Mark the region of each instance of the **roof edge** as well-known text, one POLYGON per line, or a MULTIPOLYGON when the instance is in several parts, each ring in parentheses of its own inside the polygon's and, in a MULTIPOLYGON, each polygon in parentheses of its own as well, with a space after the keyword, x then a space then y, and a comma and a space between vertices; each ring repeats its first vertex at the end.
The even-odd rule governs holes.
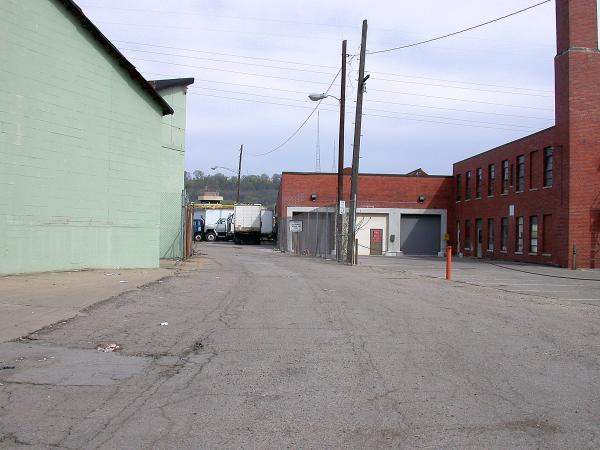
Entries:
POLYGON ((56 0, 80 22, 83 28, 87 29, 98 42, 104 47, 107 52, 116 58, 120 66, 123 67, 138 84, 161 108, 163 115, 169 115, 175 113, 172 108, 158 93, 153 87, 140 73, 135 67, 110 41, 94 24, 85 14, 81 8, 72 0, 56 0))
MULTIPOLYGON (((401 174, 379 173, 359 173, 359 176, 377 176, 394 177, 417 178, 421 179, 432 178, 451 178, 454 176, 450 174, 448 175, 415 175, 401 174)), ((304 172, 286 171, 282 171, 282 177, 284 174, 293 175, 333 175, 337 177, 338 173, 336 172, 304 172)), ((350 177, 350 174, 344 174, 345 177, 350 177)))
POLYGON ((502 149, 502 148, 519 142, 540 134, 547 132, 556 128, 556 125, 540 130, 536 132, 508 142, 482 152, 471 156, 455 162, 454 161, 453 166, 459 164, 486 154, 495 151, 502 149))
POLYGON ((194 83, 195 79, 192 77, 188 78, 163 79, 157 80, 147 80, 157 92, 166 89, 173 87, 186 87, 194 83))

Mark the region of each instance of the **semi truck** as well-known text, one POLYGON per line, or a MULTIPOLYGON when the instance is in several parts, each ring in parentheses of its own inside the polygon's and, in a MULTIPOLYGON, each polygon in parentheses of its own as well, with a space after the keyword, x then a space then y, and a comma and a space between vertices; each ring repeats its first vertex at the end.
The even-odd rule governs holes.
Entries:
POLYGON ((229 235, 230 224, 229 217, 233 214, 234 210, 232 209, 216 209, 212 210, 206 210, 204 222, 203 238, 207 241, 212 242, 218 239, 226 239, 229 235))
POLYGON ((233 231, 233 239, 236 244, 247 243, 260 243, 262 223, 261 219, 262 211, 262 204, 234 204, 234 212, 231 220, 233 231))

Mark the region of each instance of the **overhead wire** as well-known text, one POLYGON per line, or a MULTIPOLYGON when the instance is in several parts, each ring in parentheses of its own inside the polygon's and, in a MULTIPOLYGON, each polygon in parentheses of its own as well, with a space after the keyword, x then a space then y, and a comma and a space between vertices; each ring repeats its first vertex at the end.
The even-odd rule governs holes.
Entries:
POLYGON ((550 2, 552 0, 546 0, 530 6, 510 13, 500 17, 495 18, 479 24, 466 28, 443 35, 409 44, 375 51, 367 51, 366 53, 370 55, 395 51, 425 44, 450 37, 488 25, 505 19, 519 14, 537 7, 550 2))
MULTIPOLYGON (((252 153, 248 153, 249 155, 254 156, 265 156, 269 154, 273 153, 278 150, 284 146, 295 137, 306 124, 319 107, 322 101, 323 100, 319 100, 316 105, 310 113, 306 118, 292 134, 280 144, 272 149, 266 152, 256 154, 252 153)), ((340 68, 333 79, 328 87, 323 93, 327 94, 331 88, 334 84, 341 72, 341 68, 340 68)))
MULTIPOLYGON (((113 41, 130 45, 136 45, 182 51, 231 57, 281 63, 286 64, 333 69, 337 69, 337 66, 332 66, 280 59, 256 57, 230 53, 215 52, 181 47, 177 47, 129 41, 117 40, 113 41)), ((514 86, 501 85, 440 78, 429 77, 421 75, 409 75, 390 72, 376 71, 368 71, 372 74, 380 74, 404 78, 421 79, 479 86, 495 87, 505 89, 521 90, 537 92, 552 93, 552 90, 545 90, 514 86)), ((164 53, 164 55, 173 56, 179 56, 189 58, 189 55, 178 55, 170 53, 164 53)), ((129 49, 121 48, 121 50, 126 50, 152 53, 147 51, 136 49, 129 49)), ((352 58, 358 55, 351 55, 352 58)), ((215 58, 214 61, 221 61, 215 58)), ((201 60, 206 58, 197 58, 201 60)), ((232 61, 222 61, 226 62, 232 61)))

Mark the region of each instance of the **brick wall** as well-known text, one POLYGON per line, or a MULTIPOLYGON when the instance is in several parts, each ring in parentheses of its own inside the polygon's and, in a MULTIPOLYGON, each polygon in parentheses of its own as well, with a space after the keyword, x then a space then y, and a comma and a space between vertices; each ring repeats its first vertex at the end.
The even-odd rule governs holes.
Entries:
POLYGON ((482 220, 482 257, 516 260, 561 265, 566 264, 565 255, 559 252, 558 242, 562 236, 557 221, 565 204, 560 193, 563 182, 560 169, 562 154, 560 146, 555 145, 555 128, 553 127, 454 164, 454 207, 456 219, 449 224, 451 243, 467 256, 476 256, 476 243, 475 226, 477 218, 482 220), (544 186, 544 152, 549 147, 553 147, 553 159, 554 165, 552 186, 544 186), (538 251, 529 251, 531 217, 536 217, 538 222, 538 251), (517 240, 517 217, 523 217, 523 250, 519 253, 516 248, 517 240), (506 252, 501 249, 501 221, 503 217, 508 219, 508 235, 506 252), (524 176, 522 189, 520 189, 517 173, 517 160, 518 156, 523 156, 524 166, 524 176), (503 161, 508 161, 509 176, 507 193, 503 193, 503 161), (488 250, 488 219, 493 219, 493 250, 488 250), (482 169, 481 196, 476 196, 476 177, 477 169, 482 169), (489 167, 493 164, 495 168, 495 176, 493 184, 493 194, 489 195, 489 167), (466 174, 469 170, 472 174, 471 183, 471 199, 466 199, 466 174), (461 175, 461 190, 457 190, 457 175, 461 175), (467 237, 466 220, 470 221, 470 233, 467 237), (460 222, 460 243, 458 242, 457 223, 460 222), (509 214, 510 204, 514 209, 514 215, 509 214))
MULTIPOLYGON (((451 199, 452 191, 452 178, 447 176, 421 176, 361 174, 359 178, 359 207, 398 208, 447 209, 451 199), (417 202, 420 195, 426 199, 421 203, 417 202)), ((305 173, 283 172, 277 206, 277 213, 279 217, 285 217, 287 206, 317 207, 335 205, 337 200, 337 173, 305 173), (316 202, 311 200, 311 194, 317 194, 316 202)), ((350 175, 344 175, 344 198, 348 202, 350 190, 350 175)))

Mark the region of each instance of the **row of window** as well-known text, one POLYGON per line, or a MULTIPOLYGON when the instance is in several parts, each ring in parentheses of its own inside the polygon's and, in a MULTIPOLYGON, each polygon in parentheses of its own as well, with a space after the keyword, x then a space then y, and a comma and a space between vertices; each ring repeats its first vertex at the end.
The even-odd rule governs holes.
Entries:
MULTIPOLYGON (((538 216, 530 216, 526 225, 526 218, 522 216, 516 217, 515 222, 514 247, 513 249, 514 253, 524 253, 525 247, 525 236, 524 231, 526 226, 528 226, 528 238, 527 249, 530 254, 537 254, 540 249, 539 244, 541 238, 542 247, 541 250, 543 254, 552 254, 551 241, 552 215, 543 215, 541 227, 538 220, 538 216), (548 239, 543 239, 544 235, 548 239)), ((471 220, 467 219, 464 224, 464 245, 465 250, 471 250, 475 256, 483 256, 479 253, 483 250, 483 219, 475 219, 475 240, 476 248, 473 247, 473 240, 471 220)), ((500 251, 504 252, 508 252, 509 244, 509 217, 502 217, 499 222, 500 244, 500 251)), ((494 218, 487 218, 487 251, 492 252, 495 250, 496 222, 494 218)), ((461 234, 460 229, 461 223, 457 221, 457 228, 459 244, 460 249, 461 234)))
MULTIPOLYGON (((544 149, 543 170, 543 187, 551 187, 553 184, 553 159, 554 149, 550 147, 544 149)), ((515 185, 513 165, 509 163, 509 160, 503 160, 501 164, 501 194, 507 194, 509 191, 509 187, 515 185)), ((516 157, 516 191, 521 192, 525 190, 525 155, 520 155, 516 157)), ((487 195, 490 197, 494 195, 496 180, 496 164, 489 164, 487 170, 487 195)), ((538 151, 532 151, 530 154, 529 168, 530 188, 535 188, 535 169, 537 165, 538 151)), ((475 198, 482 198, 483 172, 483 168, 477 168, 475 172, 475 198)), ((465 200, 470 200, 472 197, 471 185, 472 171, 465 172, 465 187, 464 196, 465 200)), ((456 201, 461 201, 463 192, 462 185, 462 174, 456 174, 456 201)))

